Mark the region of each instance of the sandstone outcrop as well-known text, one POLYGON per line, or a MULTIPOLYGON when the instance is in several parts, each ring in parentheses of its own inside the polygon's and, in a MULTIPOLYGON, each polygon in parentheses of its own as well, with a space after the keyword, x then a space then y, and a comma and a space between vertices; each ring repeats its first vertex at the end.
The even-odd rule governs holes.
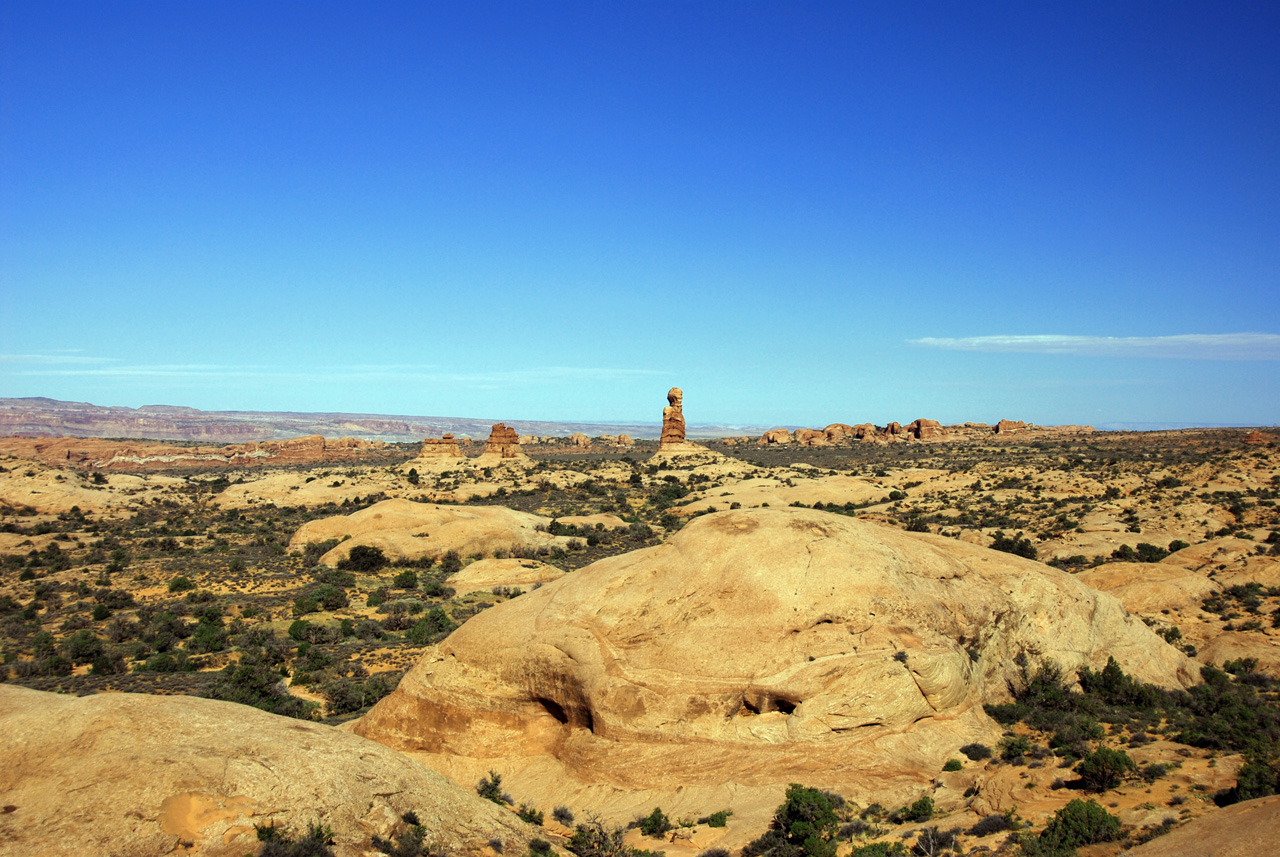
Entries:
POLYGON ((1032 425, 1022 421, 1014 421, 1002 419, 994 425, 994 433, 999 434, 1021 433, 1033 429, 1032 425))
POLYGON ((460 459, 465 458, 453 434, 447 433, 440 438, 423 438, 421 448, 418 456, 418 460, 460 459))
POLYGON ((794 438, 790 430, 779 428, 764 432, 758 441, 758 445, 762 446, 773 445, 783 445, 792 443, 794 438))
POLYGON ((1109 597, 1045 565, 936 536, 907 533, 850 518, 797 508, 719 512, 698 518, 660 546, 606 559, 476 616, 422 659, 393 693, 354 726, 358 733, 414 754, 462 781, 497 765, 520 793, 589 808, 612 788, 639 793, 644 806, 623 806, 621 796, 606 809, 620 816, 660 801, 664 807, 693 812, 699 801, 729 799, 731 808, 763 807, 762 824, 789 781, 835 788, 856 799, 902 800, 930 784, 944 761, 967 741, 994 742, 1000 728, 982 712, 982 702, 1007 698, 1015 655, 1054 659, 1068 671, 1115 657, 1130 674, 1168 687, 1191 682, 1192 664, 1109 597))
POLYGON ((682 409, 683 392, 679 387, 672 387, 667 394, 668 405, 663 409, 663 422, 659 449, 682 445, 686 439, 686 427, 682 409))
POLYGON ((346 539, 320 558, 321 564, 334 565, 348 556, 353 546, 366 545, 380 548, 388 559, 416 559, 427 556, 438 557, 453 549, 463 556, 491 554, 499 550, 511 552, 565 546, 569 538, 550 535, 544 531, 550 519, 497 506, 446 506, 392 498, 348 515, 309 521, 301 526, 290 541, 290 548, 300 550, 310 543, 319 543, 331 539, 346 539))
POLYGON ((821 446, 826 445, 826 436, 823 431, 812 429, 797 429, 793 435, 795 442, 799 445, 807 447, 821 446))
POLYGON ((838 423, 831 423, 822 430, 825 438, 828 443, 835 443, 854 436, 855 432, 854 428, 848 424, 838 423))
POLYGON ((1126 852, 1133 857, 1257 857, 1262 854, 1273 853, 1280 836, 1280 794, 1231 805, 1207 816, 1194 820, 1181 827, 1126 852))
POLYGON ((475 561, 448 578, 447 585, 455 589, 459 596, 475 591, 491 590, 495 587, 516 587, 528 589, 535 585, 548 583, 564 576, 564 571, 536 560, 511 558, 490 558, 475 561))
POLYGON ((520 450, 520 443, 516 432, 502 423, 493 424, 484 452, 472 463, 480 467, 521 463, 526 464, 532 461, 520 450))
POLYGON ((938 437, 944 432, 941 423, 935 420, 920 418, 914 421, 907 426, 908 431, 914 439, 923 440, 932 439, 938 437))
POLYGON ((569 435, 566 439, 570 445, 585 449, 591 447, 591 439, 587 435, 580 433, 576 433, 569 435))
POLYGON ((243 705, 183 696, 104 694, 79 698, 0 685, 0 790, 5 806, 0 818, 0 851, 7 854, 144 856, 193 852, 214 857, 241 857, 260 848, 254 825, 272 824, 300 834, 317 821, 334 829, 335 853, 343 857, 370 853, 372 835, 392 838, 405 828, 400 815, 413 810, 439 846, 479 854, 491 838, 502 839, 516 854, 526 850, 534 831, 510 813, 384 746, 327 726, 276 716, 243 705))

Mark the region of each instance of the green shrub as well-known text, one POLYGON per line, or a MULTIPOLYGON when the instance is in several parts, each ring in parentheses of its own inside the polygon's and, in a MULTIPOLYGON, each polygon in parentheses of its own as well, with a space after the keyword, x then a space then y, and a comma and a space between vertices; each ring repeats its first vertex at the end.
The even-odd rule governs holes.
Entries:
POLYGON ((729 810, 721 810, 710 814, 707 819, 707 826, 713 828, 722 828, 726 827, 728 818, 733 812, 729 810))
POLYGON ((1105 747, 1101 747, 1083 758, 1074 769, 1088 789, 1098 792, 1106 791, 1119 785, 1127 774, 1136 770, 1136 765, 1126 752, 1105 747))
POLYGON ((649 816, 640 819, 638 827, 643 835, 654 837, 660 837, 675 827, 673 825, 660 807, 655 807, 649 816))
POLYGON ((785 802, 776 811, 769 831, 743 848, 742 857, 762 857, 767 854, 776 857, 834 857, 836 849, 835 837, 838 831, 838 820, 831 796, 820 790, 791 783, 787 790, 785 802))
POLYGON ((480 780, 475 787, 478 795, 483 798, 500 805, 507 805, 501 788, 502 778, 496 771, 490 770, 488 776, 480 780))
POLYGON ((339 561, 337 565, 339 569, 363 573, 374 573, 389 563, 381 548, 364 545, 356 545, 351 548, 347 558, 339 561))
POLYGON ((945 772, 954 772, 962 770, 962 763, 956 759, 950 759, 945 764, 942 770, 945 772))
POLYGON ((543 826, 545 818, 545 813, 530 805, 522 803, 517 813, 519 818, 527 823, 539 826, 543 826))
POLYGON ((393 576, 392 585, 396 588, 409 590, 418 588, 418 575, 413 569, 407 569, 393 576))
POLYGON ((904 808, 897 813, 902 822, 916 823, 930 820, 933 816, 935 809, 934 801, 930 796, 924 795, 908 807, 904 808))
POLYGON ((104 652, 104 642, 88 630, 80 630, 64 640, 62 647, 64 653, 74 664, 82 664, 89 663, 104 652))
POLYGON ((1037 553, 1034 544, 1020 532, 1012 537, 1008 537, 1001 531, 997 531, 994 535, 994 540, 990 547, 995 550, 1009 553, 1033 560, 1037 558, 1037 553))
POLYGON ((1039 836, 1041 846, 1053 850, 1069 849, 1097 843, 1113 841, 1119 837, 1121 825, 1119 819, 1109 813, 1095 801, 1074 799, 1056 813, 1039 836))
POLYGON ((407 635, 408 639, 418 645, 426 645, 436 641, 454 630, 457 626, 440 606, 433 606, 419 621, 408 630, 407 635))
POLYGON ((178 575, 171 579, 168 585, 169 592, 181 592, 196 589, 196 584, 184 575, 178 575))
POLYGON ((991 757, 992 753, 990 748, 983 744, 977 743, 964 744, 959 751, 972 761, 979 761, 987 759, 991 757))

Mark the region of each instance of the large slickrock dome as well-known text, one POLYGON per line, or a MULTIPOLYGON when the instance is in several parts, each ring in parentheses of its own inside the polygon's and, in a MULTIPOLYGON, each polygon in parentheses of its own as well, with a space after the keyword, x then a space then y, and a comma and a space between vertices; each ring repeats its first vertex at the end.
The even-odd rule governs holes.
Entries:
POLYGON ((280 717, 238 704, 188 697, 109 694, 78 698, 0 685, 0 826, 0 854, 120 855, 198 854, 235 857, 257 852, 259 844, 254 825, 275 823, 298 834, 317 821, 335 830, 335 853, 343 857, 370 852, 372 835, 392 838, 404 829, 401 814, 414 810, 437 844, 452 851, 482 852, 491 838, 502 839, 515 854, 524 851, 534 831, 510 813, 387 748, 331 727, 280 717))
POLYGON ((1133 676, 1168 686, 1185 686, 1192 678, 1191 662, 1126 613, 1118 601, 1042 564, 937 536, 908 533, 833 514, 799 509, 757 509, 710 514, 692 522, 663 545, 604 560, 476 616, 421 660, 393 693, 354 726, 358 733, 409 752, 465 783, 492 766, 508 776, 514 795, 550 805, 570 801, 619 816, 661 797, 669 810, 703 812, 750 802, 769 811, 789 781, 838 788, 846 794, 884 800, 919 793, 961 744, 998 739, 999 730, 980 704, 1005 697, 1018 654, 1053 659, 1069 671, 1086 664, 1099 668, 1113 655, 1133 676))

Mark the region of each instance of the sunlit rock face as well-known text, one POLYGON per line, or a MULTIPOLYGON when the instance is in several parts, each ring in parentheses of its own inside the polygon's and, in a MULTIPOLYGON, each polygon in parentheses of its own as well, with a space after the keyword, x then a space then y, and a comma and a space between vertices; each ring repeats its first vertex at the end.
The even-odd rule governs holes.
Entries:
POLYGON ((1069 671, 1087 664, 1100 669, 1111 655, 1139 679, 1180 687, 1191 680, 1190 663, 1111 598, 1043 564, 936 536, 908 533, 833 514, 801 509, 753 509, 700 516, 662 545, 601 561, 474 617, 418 663, 395 691, 356 725, 356 732, 412 753, 460 778, 499 764, 522 794, 565 794, 572 784, 638 790, 716 789, 727 783, 775 790, 799 781, 841 788, 848 794, 908 793, 928 781, 957 747, 970 741, 994 741, 1000 731, 981 709, 982 702, 1006 698, 1017 655, 1053 659, 1069 671))

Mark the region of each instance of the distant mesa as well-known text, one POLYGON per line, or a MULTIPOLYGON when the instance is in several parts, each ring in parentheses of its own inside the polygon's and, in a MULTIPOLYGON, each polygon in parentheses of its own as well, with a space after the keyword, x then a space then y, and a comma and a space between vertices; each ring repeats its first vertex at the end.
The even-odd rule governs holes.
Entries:
POLYGON ((724 799, 726 782, 737 800, 772 809, 788 782, 835 789, 856 800, 908 800, 930 787, 943 763, 965 742, 996 743, 1002 728, 983 713, 982 703, 1006 700, 1019 654, 1055 659, 1068 674, 1085 665, 1100 669, 1112 655, 1130 675, 1170 688, 1193 683, 1192 663, 1109 596, 1042 564, 939 536, 915 534, 823 512, 798 509, 756 509, 712 513, 695 519, 661 545, 605 559, 477 615, 423 657, 394 692, 354 726, 357 733, 410 753, 462 782, 474 781, 491 767, 508 773, 512 790, 542 806, 562 802, 589 809, 604 790, 613 793, 607 811, 621 817, 678 799, 703 808, 724 799), (631 807, 617 790, 639 792, 631 807))
POLYGON ((264 464, 304 464, 344 460, 375 459, 388 448, 386 443, 347 437, 328 439, 319 434, 283 440, 256 441, 220 446, 176 446, 168 444, 72 437, 44 438, 0 437, 0 453, 39 460, 51 465, 103 470, 152 470, 184 467, 237 466, 264 464))

